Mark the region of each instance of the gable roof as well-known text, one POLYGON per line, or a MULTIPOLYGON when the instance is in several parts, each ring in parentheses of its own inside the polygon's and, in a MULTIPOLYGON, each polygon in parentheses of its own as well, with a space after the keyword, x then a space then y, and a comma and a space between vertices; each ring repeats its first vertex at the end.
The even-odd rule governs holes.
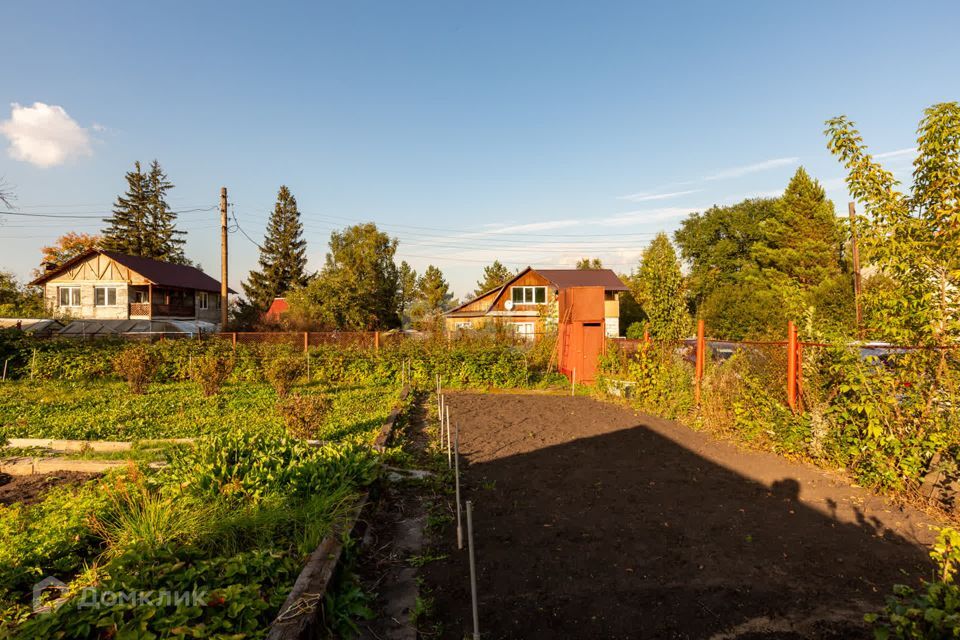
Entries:
MULTIPOLYGON (((220 292, 220 282, 195 267, 167 262, 100 249, 90 249, 48 272, 33 281, 30 285, 40 285, 96 254, 101 254, 130 269, 154 284, 160 286, 168 286, 212 292, 220 292)), ((237 293, 231 289, 227 289, 231 293, 237 293)))
POLYGON ((611 269, 532 269, 551 282, 559 289, 563 289, 571 287, 592 286, 602 286, 608 291, 627 291, 627 287, 611 269))
POLYGON ((482 298, 492 293, 497 292, 488 308, 481 313, 485 314, 494 307, 502 294, 510 285, 526 274, 532 271, 540 275, 558 289, 565 289, 570 287, 591 286, 602 286, 608 291, 625 291, 629 289, 611 269, 538 269, 528 266, 501 285, 472 298, 443 314, 451 315, 482 298))

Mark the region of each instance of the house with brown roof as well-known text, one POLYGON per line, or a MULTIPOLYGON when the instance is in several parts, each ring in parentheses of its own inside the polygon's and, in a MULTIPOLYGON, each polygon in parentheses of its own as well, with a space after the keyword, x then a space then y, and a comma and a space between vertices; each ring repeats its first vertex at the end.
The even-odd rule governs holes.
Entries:
POLYGON ((220 282, 195 267, 97 249, 91 249, 60 265, 50 268, 30 285, 43 287, 45 305, 54 317, 83 321, 148 321, 145 326, 150 327, 153 322, 200 321, 214 326, 220 321, 220 282))
POLYGON ((604 333, 609 337, 619 337, 620 294, 628 288, 611 269, 538 269, 527 267, 507 282, 464 303, 444 314, 446 331, 451 332, 483 329, 495 324, 504 325, 522 337, 533 339, 541 335, 549 328, 566 321, 559 305, 561 291, 587 287, 602 288, 604 293, 602 315, 604 322, 604 333))

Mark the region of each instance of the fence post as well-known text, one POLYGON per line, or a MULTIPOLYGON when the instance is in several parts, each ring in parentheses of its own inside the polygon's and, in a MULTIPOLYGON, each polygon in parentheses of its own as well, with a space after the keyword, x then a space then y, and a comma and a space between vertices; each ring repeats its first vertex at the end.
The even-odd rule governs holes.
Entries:
POLYGON ((303 335, 303 340, 304 352, 306 353, 308 352, 309 344, 309 332, 305 331, 303 335))
POLYGON ((374 335, 374 345, 375 351, 379 351, 380 345, 380 332, 375 330, 374 335))
POLYGON ((699 319, 697 325, 695 379, 695 403, 698 407, 701 403, 701 384, 705 369, 705 357, 706 353, 705 340, 705 324, 703 319, 699 319))
POLYGON ((787 402, 792 411, 796 413, 797 405, 797 331, 793 321, 788 321, 788 328, 787 351, 787 378, 786 382, 787 402))
POLYGON ((237 332, 233 332, 232 335, 232 346, 234 351, 236 350, 237 342, 237 332))

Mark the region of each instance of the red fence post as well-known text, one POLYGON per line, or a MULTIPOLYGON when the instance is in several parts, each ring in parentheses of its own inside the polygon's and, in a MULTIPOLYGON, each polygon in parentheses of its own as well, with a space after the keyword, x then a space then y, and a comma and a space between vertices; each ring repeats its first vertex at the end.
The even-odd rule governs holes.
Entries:
POLYGON ((796 412, 797 406, 797 335, 796 327, 793 322, 789 320, 788 325, 787 356, 787 378, 786 382, 787 400, 789 406, 792 411, 796 412))
POLYGON ((701 401, 701 382, 704 375, 705 367, 705 328, 704 319, 699 319, 697 326, 696 355, 695 384, 695 402, 698 407, 701 401))
POLYGON ((308 352, 309 344, 309 332, 305 331, 303 335, 303 340, 304 352, 306 353, 308 352))
POLYGON ((379 351, 380 345, 380 332, 375 330, 374 335, 374 347, 375 351, 379 351))

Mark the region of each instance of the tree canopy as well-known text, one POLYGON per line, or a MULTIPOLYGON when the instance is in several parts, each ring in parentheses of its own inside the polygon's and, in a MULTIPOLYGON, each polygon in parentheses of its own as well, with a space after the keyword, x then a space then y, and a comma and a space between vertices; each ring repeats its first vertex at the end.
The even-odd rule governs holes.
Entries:
POLYGON ((400 293, 399 270, 394 260, 398 240, 380 231, 374 223, 363 223, 332 233, 324 267, 306 286, 291 292, 287 297, 290 308, 289 313, 292 322, 313 328, 352 330, 378 330, 400 327, 400 293))
POLYGON ((414 326, 420 329, 437 329, 441 318, 441 314, 449 308, 453 295, 450 291, 449 286, 440 269, 430 264, 417 281, 415 300, 411 308, 411 315, 414 326))
POLYGON ((682 257, 689 266, 688 291, 691 311, 706 321, 712 332, 731 338, 782 336, 787 320, 815 320, 827 332, 848 332, 852 325, 852 277, 844 255, 845 232, 821 186, 800 166, 780 198, 749 199, 729 206, 716 206, 688 217, 674 235, 682 257))
POLYGON ((306 243, 303 237, 303 228, 295 198, 286 186, 281 186, 277 195, 277 200, 269 221, 264 242, 260 250, 259 270, 250 272, 247 281, 243 283, 244 290, 252 306, 260 311, 265 311, 276 297, 282 297, 292 289, 303 286, 307 283, 306 263, 306 243))
POLYGON ((144 172, 139 161, 134 163, 134 170, 126 173, 127 190, 117 198, 112 215, 104 220, 108 225, 103 231, 102 247, 107 250, 181 264, 189 264, 183 251, 185 233, 176 229, 177 214, 171 209, 167 200, 167 192, 174 187, 157 161, 151 163, 149 171, 144 172))
POLYGON ((863 261, 876 271, 885 285, 864 288, 864 305, 871 337, 883 340, 939 345, 953 344, 960 334, 960 318, 957 311, 960 306, 960 102, 934 104, 926 110, 918 128, 917 156, 913 163, 913 186, 910 194, 899 191, 899 182, 870 155, 855 124, 843 115, 827 121, 828 148, 842 163, 848 172, 846 180, 850 193, 867 208, 856 220, 863 261))
POLYGON ((674 340, 683 337, 689 325, 689 317, 685 306, 683 292, 683 277, 674 247, 665 233, 659 233, 644 251, 638 269, 631 279, 631 292, 645 314, 651 337, 662 340, 674 340))
POLYGON ((38 276, 42 275, 45 270, 44 265, 48 264, 55 265, 60 265, 77 256, 82 254, 91 249, 98 247, 101 241, 101 236, 93 234, 75 232, 71 231, 59 236, 53 244, 41 248, 41 266, 33 272, 38 276))
POLYGON ((600 258, 592 258, 586 257, 578 260, 576 268, 581 270, 596 269, 602 269, 603 267, 602 262, 600 258))
POLYGON ((477 282, 477 286, 473 295, 478 296, 490 290, 502 285, 516 274, 497 260, 490 265, 483 268, 483 277, 477 282))

